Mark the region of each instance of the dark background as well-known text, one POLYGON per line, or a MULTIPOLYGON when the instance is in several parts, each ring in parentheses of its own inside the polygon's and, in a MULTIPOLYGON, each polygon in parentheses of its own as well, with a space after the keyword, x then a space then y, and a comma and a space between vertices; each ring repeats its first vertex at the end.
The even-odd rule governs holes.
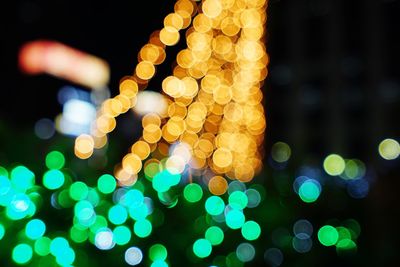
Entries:
MULTIPOLYGON (((376 176, 366 199, 348 201, 336 208, 330 205, 332 194, 323 195, 322 204, 311 208, 288 211, 286 219, 276 224, 284 224, 294 218, 305 216, 319 225, 331 217, 348 218, 357 218, 361 225, 362 231, 358 246, 358 254, 351 259, 338 259, 334 251, 318 247, 308 254, 294 254, 285 259, 284 266, 396 266, 400 235, 398 229, 399 222, 398 191, 400 186, 398 161, 387 162, 379 158, 377 148, 380 141, 389 137, 398 139, 400 134, 399 116, 400 112, 400 0, 282 0, 270 2, 268 12, 267 49, 270 56, 269 74, 264 90, 267 118, 266 155, 274 142, 285 141, 291 146, 293 155, 290 167, 294 170, 306 162, 321 162, 327 154, 338 153, 347 158, 360 158, 376 176)), ((26 133, 33 134, 33 124, 42 117, 53 118, 62 111, 57 101, 57 90, 67 82, 44 75, 31 77, 21 74, 17 67, 17 53, 22 43, 37 39, 53 39, 103 58, 110 64, 111 72, 110 90, 112 95, 117 94, 119 78, 132 73, 137 60, 137 53, 153 31, 162 27, 162 18, 173 10, 173 1, 150 0, 144 1, 101 0, 93 1, 45 0, 0 2, 0 137, 0 160, 8 162, 27 160, 34 157, 34 153, 17 140, 26 133)), ((180 46, 167 49, 167 62, 158 69, 158 74, 148 87, 152 90, 159 91, 162 77, 170 73, 170 66, 180 46)), ((273 182, 266 180, 267 191, 273 191, 273 182)), ((116 135, 127 132, 117 130, 116 135)), ((123 137, 130 141, 135 137, 123 137)))

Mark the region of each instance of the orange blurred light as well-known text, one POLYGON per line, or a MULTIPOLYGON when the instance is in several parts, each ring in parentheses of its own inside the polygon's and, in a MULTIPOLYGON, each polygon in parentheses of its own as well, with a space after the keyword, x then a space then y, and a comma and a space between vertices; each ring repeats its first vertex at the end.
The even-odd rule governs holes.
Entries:
POLYGON ((26 73, 32 75, 41 73, 45 73, 94 89, 100 89, 106 86, 109 81, 110 75, 110 70, 108 65, 104 60, 89 54, 80 51, 55 41, 33 41, 25 44, 21 49, 19 53, 19 65, 21 70, 26 73))

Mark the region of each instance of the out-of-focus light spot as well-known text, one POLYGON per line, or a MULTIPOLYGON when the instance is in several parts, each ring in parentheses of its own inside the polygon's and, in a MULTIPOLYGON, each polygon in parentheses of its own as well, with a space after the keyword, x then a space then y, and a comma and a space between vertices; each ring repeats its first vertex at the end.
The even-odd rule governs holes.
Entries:
POLYGON ((293 227, 293 233, 296 235, 301 234, 305 234, 310 238, 313 232, 313 227, 311 223, 307 220, 301 219, 303 220, 300 220, 296 221, 293 227))
POLYGON ((224 238, 224 232, 219 227, 215 226, 212 226, 208 228, 205 233, 205 238, 214 246, 221 244, 224 238))
POLYGON ((388 138, 388 139, 383 140, 379 145, 378 150, 381 157, 387 160, 393 160, 399 157, 400 153, 400 145, 396 140, 388 138))
POLYGON ((351 160, 347 160, 346 163, 345 169, 341 176, 343 178, 351 180, 354 179, 362 178, 365 174, 366 171, 365 164, 359 160, 353 159, 351 160))
POLYGON ((352 239, 357 239, 361 232, 361 228, 359 223, 355 220, 353 219, 349 219, 343 222, 343 226, 347 227, 349 229, 352 236, 352 239))
POLYGON ((158 260, 163 261, 167 258, 168 252, 167 254, 167 249, 161 244, 156 244, 152 246, 151 246, 149 250, 149 257, 152 261, 156 261, 158 260))
POLYGON ((105 228, 98 231, 95 236, 95 246, 101 250, 109 250, 113 248, 115 244, 114 242, 113 233, 110 229, 106 228, 105 228))
POLYGON ((335 227, 328 225, 324 225, 326 226, 321 227, 318 232, 318 239, 322 245, 327 246, 332 246, 336 244, 338 240, 339 236, 338 232, 337 231, 335 227))
POLYGON ((336 228, 338 232, 339 237, 338 238, 339 241, 338 242, 341 240, 346 239, 351 239, 352 237, 350 230, 345 227, 339 226, 341 227, 336 227, 336 228))
POLYGON ((63 105, 67 102, 72 99, 78 99, 84 101, 90 101, 90 94, 86 91, 81 90, 72 86, 63 86, 58 92, 57 96, 58 102, 62 105, 63 105))
POLYGON ((115 205, 109 209, 108 216, 109 219, 113 224, 118 225, 125 223, 125 222, 127 219, 128 215, 127 211, 123 206, 119 205, 115 205))
POLYGON ((246 189, 246 185, 243 183, 239 181, 233 181, 229 183, 228 189, 228 193, 231 194, 236 191, 243 191, 243 193, 246 189))
POLYGON ((318 198, 321 192, 321 187, 318 181, 313 179, 308 179, 301 184, 299 188, 299 192, 298 193, 302 201, 309 203, 315 202, 318 198))
POLYGON ((1 176, 0 174, 0 205, 6 204, 4 202, 3 204, 1 200, 5 199, 11 188, 11 183, 7 177, 5 176, 1 176))
POLYGON ((216 150, 215 151, 212 158, 213 159, 213 163, 220 168, 225 168, 229 167, 232 163, 233 157, 231 151, 227 149, 223 148, 220 148, 216 150))
POLYGON ((64 266, 69 266, 74 263, 75 257, 75 253, 73 249, 69 247, 65 249, 56 256, 56 261, 59 265, 64 266))
POLYGON ((136 106, 133 107, 134 112, 142 116, 143 116, 150 113, 156 113, 160 115, 160 116, 164 116, 167 112, 168 104, 164 96, 159 93, 150 91, 143 91, 138 93, 137 98, 137 102, 136 106))
POLYGON ((342 174, 345 169, 345 162, 343 158, 339 155, 335 154, 330 154, 332 155, 327 156, 324 161, 323 164, 324 169, 326 173, 332 176, 336 176, 342 174))
POLYGON ((196 256, 200 258, 204 258, 208 257, 211 254, 212 248, 211 242, 206 239, 197 239, 193 245, 193 251, 196 256))
POLYGON ((171 173, 171 172, 167 170, 163 170, 154 176, 152 183, 153 187, 157 192, 162 193, 167 191, 173 186, 177 185, 180 181, 181 177, 179 173, 171 173))
POLYGON ((234 209, 231 210, 226 213, 226 223, 229 228, 234 229, 238 229, 242 227, 245 222, 245 217, 242 211, 234 209))
POLYGON ((169 154, 171 156, 179 156, 185 163, 186 164, 190 161, 192 157, 191 152, 191 147, 187 144, 184 142, 178 142, 171 146, 170 145, 169 154))
POLYGON ((11 183, 14 189, 18 190, 19 191, 24 192, 32 187, 35 183, 35 177, 33 172, 32 172, 27 168, 23 166, 16 166, 11 172, 11 183))
POLYGON ((116 179, 111 175, 107 174, 105 174, 101 176, 100 177, 97 182, 97 186, 100 192, 105 193, 103 194, 108 194, 113 193, 117 185, 116 179))
POLYGON ((55 131, 55 127, 53 121, 49 119, 45 118, 39 120, 35 123, 34 130, 34 131, 37 137, 44 140, 50 139, 54 135, 55 131))
POLYGON ((65 161, 64 155, 61 152, 57 151, 52 151, 46 155, 45 161, 47 168, 52 169, 60 169, 64 167, 65 161))
POLYGON ((17 244, 12 251, 12 259, 18 264, 25 264, 29 262, 32 259, 33 253, 32 247, 27 244, 17 244))
POLYGON ((89 191, 87 186, 85 183, 78 181, 79 182, 74 182, 70 187, 69 194, 72 199, 78 201, 85 199, 88 195, 89 191))
POLYGON ((248 203, 248 199, 246 194, 244 192, 240 191, 235 191, 229 195, 229 200, 228 198, 229 204, 232 208, 242 210, 246 207, 248 203))
MULTIPOLYGON (((137 175, 140 171, 142 168, 142 160, 136 154, 130 153, 125 156, 122 161, 123 170, 129 175, 137 175)), ((123 179, 122 176, 120 179, 117 175, 116 177, 120 180, 125 180, 126 178, 123 179)))
POLYGON ((276 267, 280 266, 283 262, 284 257, 280 249, 276 248, 269 248, 271 249, 267 249, 264 254, 264 260, 272 267, 276 267))
POLYGON ((197 202, 202 198, 203 194, 203 192, 201 186, 195 183, 191 183, 191 184, 186 185, 184 189, 184 198, 189 202, 193 203, 197 202))
MULTIPOLYGON (((81 225, 77 226, 74 225, 70 230, 70 236, 73 242, 74 241, 76 243, 81 243, 85 242, 88 238, 89 233, 88 232, 86 229, 80 229, 84 227, 79 226, 81 225)), ((97 230, 92 232, 95 232, 100 229, 95 229, 97 230)), ((103 227, 105 227, 104 225, 103 227)))
POLYGON ((132 266, 137 265, 141 263, 143 258, 143 254, 139 247, 131 247, 127 249, 125 253, 125 259, 126 263, 132 266))
POLYGON ((237 247, 236 251, 236 255, 240 261, 244 262, 248 262, 253 260, 255 256, 255 250, 254 246, 248 243, 242 243, 237 247))
POLYGON ((29 74, 34 74, 45 73, 83 85, 93 89, 101 89, 108 83, 110 74, 109 66, 106 62, 96 57, 77 50, 60 43, 52 41, 32 41, 24 45, 19 52, 19 64, 22 71, 29 74))
POLYGON ((56 127, 58 131, 62 133, 67 135, 76 136, 90 132, 91 123, 96 119, 96 109, 94 105, 90 102, 84 101, 77 99, 70 99, 64 104, 63 108, 63 112, 59 120, 56 120, 56 127))
POLYGON ((87 200, 94 206, 92 207, 96 207, 99 203, 100 201, 100 197, 97 191, 93 188, 89 188, 87 200))
POLYGON ((5 233, 5 229, 3 225, 0 223, 0 240, 4 237, 5 233))
POLYGON ((226 192, 228 188, 228 184, 225 178, 221 176, 214 176, 209 180, 208 187, 210 192, 215 195, 222 195, 226 192))
MULTIPOLYGON (((90 230, 92 233, 96 233, 100 230, 107 227, 108 225, 107 219, 104 216, 98 215, 95 217, 95 221, 90 226, 90 230)), ((79 226, 80 225, 76 226, 79 227, 79 226)))
POLYGON ((140 79, 144 80, 148 80, 152 78, 154 76, 155 72, 155 66, 149 61, 144 60, 140 62, 139 62, 136 67, 135 73, 140 79))
POLYGON ((114 242, 119 245, 123 245, 128 244, 131 238, 131 232, 128 227, 124 226, 118 226, 113 230, 113 234, 114 242))
POLYGON ((170 174, 181 174, 185 169, 186 163, 184 158, 178 155, 171 155, 167 160, 165 165, 167 170, 170 174))
POLYGON ((151 151, 149 144, 147 142, 140 140, 139 140, 132 145, 131 149, 132 153, 136 154, 140 159, 145 160, 149 155, 151 151))
POLYGON ((202 9, 205 15, 210 18, 216 18, 222 12, 223 8, 223 6, 221 2, 217 0, 209 0, 205 1, 202 7, 202 9))
POLYGON ((350 196, 356 199, 360 199, 365 197, 368 195, 370 186, 368 181, 365 179, 358 179, 350 181, 347 184, 347 191, 350 196))
POLYGON ((336 245, 336 250, 339 255, 347 255, 355 253, 357 250, 357 245, 353 240, 349 239, 345 239, 338 241, 338 243, 336 245))
POLYGON ((150 266, 151 267, 168 267, 168 265, 165 261, 159 260, 157 260, 153 262, 150 266))
POLYGON ((205 208, 208 214, 213 215, 217 215, 221 214, 224 210, 225 206, 223 199, 217 196, 212 196, 208 198, 207 199, 205 203, 205 208))
POLYGON ((94 145, 94 141, 92 136, 84 134, 82 135, 80 135, 75 141, 75 146, 74 150, 75 154, 78 158, 85 159, 89 158, 93 153, 94 145))
POLYGON ((64 183, 65 179, 64 175, 61 171, 57 170, 50 170, 46 172, 43 177, 43 185, 47 188, 51 190, 54 190, 60 188, 64 183))
POLYGON ((33 219, 27 223, 25 230, 25 233, 27 237, 33 240, 35 240, 43 236, 46 230, 46 226, 42 220, 38 219, 33 219))
POLYGON ((53 239, 50 244, 50 250, 51 254, 57 257, 59 255, 63 253, 63 251, 69 248, 69 244, 67 240, 65 238, 61 237, 57 237, 53 239))
POLYGON ((146 178, 150 180, 157 174, 160 170, 159 164, 155 162, 150 162, 152 163, 145 164, 144 173, 146 178))
POLYGON ((75 215, 81 222, 86 221, 92 218, 95 214, 92 203, 86 200, 82 200, 78 202, 77 202, 74 208, 74 211, 75 215))
POLYGON ((122 194, 118 201, 120 204, 128 208, 133 207, 137 207, 143 204, 144 200, 144 198, 143 193, 136 189, 131 189, 122 194))
POLYGON ((141 220, 146 218, 149 214, 149 210, 146 204, 142 203, 140 205, 136 206, 131 206, 129 209, 129 213, 130 217, 134 219, 135 220, 141 220))
POLYGON ((42 237, 38 239, 37 239, 34 244, 34 252, 40 256, 45 256, 49 254, 50 253, 50 249, 51 239, 47 237, 42 237))
POLYGON ((7 169, 1 166, 0 167, 0 176, 8 177, 8 173, 7 169))
POLYGON ((259 192, 255 189, 249 189, 245 191, 245 192, 247 196, 248 200, 247 208, 254 208, 258 206, 260 204, 261 200, 261 196, 259 192))
POLYGON ((28 196, 24 194, 20 193, 14 195, 11 200, 10 207, 12 210, 18 213, 22 213, 26 212, 31 204, 31 202, 28 196))
POLYGON ((135 222, 134 227, 134 232, 138 237, 143 238, 144 238, 150 235, 152 231, 152 226, 151 222, 145 219, 141 220, 139 220, 135 222))
POLYGON ((281 163, 288 161, 291 155, 291 150, 288 144, 287 144, 283 142, 276 142, 272 147, 271 152, 271 156, 276 162, 281 163))
POLYGON ((249 221, 245 222, 241 229, 241 232, 243 236, 245 239, 250 241, 258 239, 261 233, 261 228, 257 222, 253 221, 249 221))
POLYGON ((292 240, 292 245, 295 251, 299 252, 300 253, 305 253, 310 251, 312 247, 312 241, 307 234, 303 233, 298 233, 292 240))

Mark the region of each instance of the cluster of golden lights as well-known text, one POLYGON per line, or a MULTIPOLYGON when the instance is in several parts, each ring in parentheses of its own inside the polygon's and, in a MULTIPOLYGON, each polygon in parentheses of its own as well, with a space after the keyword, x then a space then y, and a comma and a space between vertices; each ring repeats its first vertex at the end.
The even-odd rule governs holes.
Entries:
POLYGON ((90 135, 82 135, 77 138, 75 144, 75 155, 83 159, 89 158, 95 149, 102 148, 107 142, 107 136, 116 126, 116 117, 134 107, 137 101, 138 91, 146 88, 149 81, 156 73, 156 66, 162 63, 166 56, 165 47, 177 44, 180 38, 179 31, 188 28, 185 34, 187 47, 178 53, 172 75, 165 78, 162 83, 162 90, 168 100, 168 109, 161 114, 151 112, 142 118, 143 132, 141 138, 133 144, 129 152, 115 170, 115 175, 121 185, 131 185, 136 181, 138 173, 150 163, 159 163, 160 169, 166 168, 173 173, 182 173, 187 166, 194 175, 201 175, 207 168, 214 173, 207 182, 212 193, 218 195, 224 194, 228 186, 225 177, 246 182, 250 181, 262 166, 262 147, 266 123, 262 101, 263 96, 261 88, 267 75, 268 56, 265 47, 266 0, 205 0, 198 3, 188 0, 177 0, 173 13, 167 15, 164 20, 164 28, 152 34, 147 44, 140 50, 134 75, 122 79, 120 85, 120 93, 102 104, 90 135))

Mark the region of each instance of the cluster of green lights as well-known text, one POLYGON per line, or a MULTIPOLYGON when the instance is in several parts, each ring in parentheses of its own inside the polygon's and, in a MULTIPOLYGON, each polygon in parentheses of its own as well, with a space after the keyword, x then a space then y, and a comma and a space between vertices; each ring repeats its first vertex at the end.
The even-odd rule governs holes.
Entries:
POLYGON ((345 221, 342 226, 335 227, 331 225, 325 225, 320 228, 318 232, 318 239, 321 244, 325 246, 336 246, 337 254, 353 252, 357 250, 357 246, 356 241, 360 233, 360 227, 357 221, 352 219, 348 219, 350 220, 345 221))
MULTIPOLYGON (((89 242, 95 245, 100 249, 110 249, 115 245, 124 246, 130 242, 133 234, 140 238, 146 238, 151 234, 153 227, 152 222, 160 217, 160 215, 147 218, 153 211, 150 198, 145 198, 143 194, 144 187, 139 181, 134 187, 117 189, 117 181, 112 175, 104 174, 97 179, 97 187, 92 187, 82 181, 75 181, 63 170, 65 163, 65 156, 60 151, 52 151, 47 154, 45 162, 46 170, 42 178, 43 187, 36 185, 34 173, 24 166, 16 166, 9 173, 6 168, 0 167, 0 205, 5 207, 7 218, 13 220, 21 220, 29 218, 26 222, 24 230, 25 241, 15 245, 12 249, 11 258, 18 264, 29 264, 35 255, 46 257, 44 261, 51 265, 69 266, 74 263, 76 255, 67 239, 59 236, 52 239, 45 236, 47 228, 45 222, 37 218, 31 218, 36 215, 37 208, 43 206, 42 187, 52 191, 51 205, 56 208, 73 208, 73 224, 68 233, 68 238, 74 243, 80 243, 89 242), (49 261, 48 255, 54 255, 53 262, 49 261), (133 219, 133 223, 128 222, 133 219)), ((168 180, 170 187, 179 184, 180 176, 163 172, 158 176, 168 180)), ((154 256, 153 266, 168 266, 164 256, 154 256)), ((8 232, 6 226, 12 229, 14 225, 0 223, 0 241, 8 232)))
MULTIPOLYGON (((67 237, 57 236, 53 239, 44 221, 34 217, 43 200, 38 190, 42 187, 35 185, 35 175, 25 166, 16 166, 10 172, 0 166, 0 204, 6 208, 5 214, 12 220, 26 220, 24 231, 25 240, 21 241, 12 248, 12 259, 19 264, 28 264, 36 255, 44 257, 52 254, 54 262, 61 266, 68 266, 74 264, 78 256, 72 246, 88 242, 103 250, 111 249, 115 246, 126 246, 134 239, 148 238, 159 224, 163 215, 160 210, 153 207, 152 199, 144 196, 145 185, 139 180, 134 186, 118 188, 116 179, 111 174, 102 174, 96 181, 95 185, 91 186, 83 181, 74 181, 64 168, 66 158, 59 151, 52 151, 46 157, 46 171, 42 178, 43 187, 50 190, 52 194, 51 205, 56 208, 71 208, 73 212, 73 224, 69 229, 67 237)), ((206 215, 204 220, 207 225, 204 229, 204 236, 192 242, 192 251, 197 258, 208 258, 213 252, 213 247, 223 244, 227 231, 239 230, 245 242, 237 245, 236 250, 223 258, 226 266, 241 266, 255 257, 255 248, 250 242, 260 239, 262 228, 257 222, 248 219, 246 208, 256 208, 264 196, 256 186, 246 190, 246 185, 238 181, 231 181, 226 194, 219 196, 210 195, 200 184, 193 182, 186 185, 179 191, 189 205, 204 205, 206 215)), ((150 182, 161 203, 171 208, 178 204, 179 192, 175 186, 181 182, 184 174, 172 174, 166 170, 160 170, 160 165, 151 163, 144 168, 144 174, 150 182), (172 195, 177 193, 178 197, 172 195)), ((357 246, 355 241, 359 233, 353 223, 336 227, 327 225, 318 230, 318 240, 325 246, 335 246, 338 252, 355 250, 357 246)), ((361 162, 356 160, 344 161, 344 167, 334 155, 330 155, 324 162, 331 175, 345 175, 350 178, 359 176, 363 171, 361 162)), ((309 203, 316 201, 320 195, 321 187, 316 180, 306 179, 299 185, 298 194, 303 201, 309 203)), ((167 249, 162 244, 155 244, 147 251, 153 267, 167 266, 167 249)), ((6 234, 6 224, 0 224, 0 241, 6 234)), ((142 254, 132 254, 130 260, 137 256, 140 263, 142 254)), ((218 262, 220 258, 216 257, 214 262, 218 262)))
MULTIPOLYGON (((205 204, 205 210, 214 220, 213 225, 207 228, 205 232, 204 238, 197 239, 193 244, 193 254, 199 258, 207 258, 212 252, 212 247, 217 246, 223 243, 226 229, 236 230, 241 229, 241 233, 244 239, 250 241, 257 240, 261 234, 261 226, 256 222, 251 220, 247 221, 244 213, 244 209, 258 206, 262 195, 255 189, 246 189, 245 185, 237 181, 234 181, 229 184, 228 188, 227 205, 224 200, 225 195, 219 196, 211 196, 206 199, 205 204)), ((255 250, 254 246, 248 243, 243 243, 238 246, 236 252, 229 256, 235 263, 230 263, 229 257, 225 258, 227 266, 240 266, 244 263, 252 260, 255 255, 255 250)))
POLYGON ((35 215, 37 209, 37 205, 40 203, 40 199, 37 193, 33 192, 32 191, 35 185, 35 175, 29 169, 24 166, 16 166, 11 170, 10 174, 2 167, 2 174, 0 177, 0 206, 5 207, 5 213, 7 218, 11 220, 20 220, 25 218, 29 218, 35 215))
MULTIPOLYGON (((82 181, 75 181, 64 171, 65 157, 60 151, 51 151, 46 157, 45 165, 47 169, 42 178, 43 187, 53 192, 51 203, 55 208, 73 208, 73 223, 68 232, 68 237, 73 243, 78 244, 89 242, 101 249, 112 249, 115 245, 124 246, 131 242, 133 233, 137 238, 148 238, 153 231, 154 224, 160 217, 160 211, 152 216, 154 209, 149 198, 145 198, 143 194, 145 187, 138 181, 133 187, 117 188, 117 180, 111 174, 103 174, 98 178, 95 188, 82 181), (106 199, 111 198, 112 202, 106 199)), ((225 235, 226 227, 233 229, 240 229, 244 239, 251 241, 256 239, 260 236, 261 228, 255 221, 245 221, 244 209, 257 207, 261 200, 261 196, 257 189, 247 189, 241 182, 234 181, 229 184, 228 195, 220 196, 209 196, 203 200, 206 213, 217 222, 227 225, 210 225, 206 230, 203 238, 197 240, 193 245, 193 253, 201 259, 210 256, 212 252, 212 247, 222 244, 225 235)), ((0 185, 0 200, 5 203, 10 217, 19 220, 34 216, 36 211, 36 201, 42 202, 41 194, 30 190, 34 188, 41 189, 35 185, 35 176, 29 169, 23 166, 17 166, 9 173, 5 168, 1 168, 0 185)), ((45 236, 47 229, 46 225, 41 219, 32 218, 25 224, 25 234, 27 242, 19 244, 14 248, 12 258, 19 264, 25 264, 31 261, 35 254, 44 257, 48 255, 53 255, 56 264, 63 266, 74 264, 76 255, 66 238, 58 236, 53 239, 45 236)), ((161 202, 167 201, 170 197, 168 192, 181 181, 181 174, 172 174, 166 170, 160 170, 158 166, 145 166, 145 176, 149 179, 161 202)), ((190 204, 200 202, 203 198, 205 192, 199 183, 188 183, 182 190, 183 198, 190 204)), ((167 255, 166 248, 160 244, 156 244, 149 249, 149 256, 152 261, 151 266, 168 266, 166 261, 167 255)), ((6 233, 6 228, 0 223, 0 240, 6 233)), ((168 207, 176 206, 178 199, 174 199, 175 204, 168 207)), ((240 257, 234 253, 236 261, 240 257)), ((243 262, 247 260, 242 257, 243 262)))

